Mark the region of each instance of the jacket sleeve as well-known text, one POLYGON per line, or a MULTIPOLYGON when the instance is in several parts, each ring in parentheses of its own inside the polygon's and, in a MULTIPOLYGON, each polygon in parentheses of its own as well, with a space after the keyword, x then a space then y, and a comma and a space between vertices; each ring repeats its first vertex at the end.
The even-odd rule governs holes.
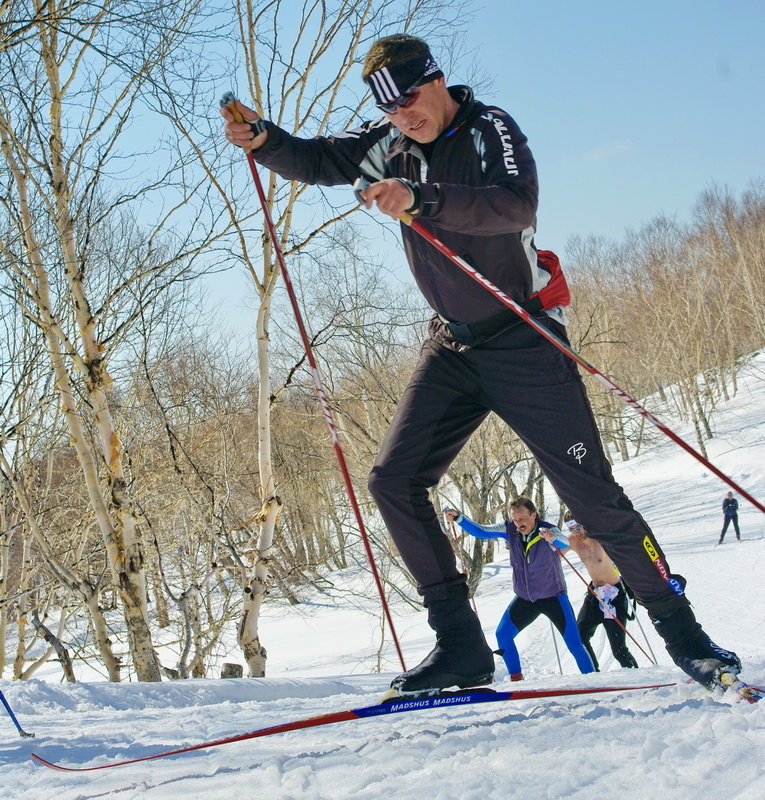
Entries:
POLYGON ((543 520, 539 520, 539 526, 548 529, 554 534, 554 538, 550 545, 558 550, 570 549, 570 545, 567 536, 561 532, 559 528, 556 526, 543 520))
POLYGON ((484 539, 499 538, 507 540, 506 529, 504 523, 487 526, 481 525, 475 522, 461 514, 455 521, 465 532, 477 538, 484 539))
POLYGON ((257 162, 288 180, 295 180, 310 184, 329 185, 351 184, 361 175, 374 182, 384 177, 385 157, 391 137, 391 126, 384 118, 376 121, 366 122, 357 128, 329 136, 306 139, 291 135, 274 123, 267 121, 268 138, 265 144, 253 153, 257 162))
POLYGON ((511 117, 498 109, 487 109, 474 124, 473 145, 480 160, 483 177, 483 186, 471 186, 446 183, 420 184, 421 209, 420 216, 447 230, 476 235, 494 235, 520 232, 535 225, 538 199, 538 186, 536 166, 526 138, 511 117))

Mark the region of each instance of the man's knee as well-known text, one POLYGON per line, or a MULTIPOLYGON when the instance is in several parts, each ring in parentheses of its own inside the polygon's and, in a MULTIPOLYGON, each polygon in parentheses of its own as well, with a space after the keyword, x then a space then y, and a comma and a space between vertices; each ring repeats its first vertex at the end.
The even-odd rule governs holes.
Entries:
POLYGON ((378 502, 387 498, 399 496, 405 485, 404 481, 399 477, 388 475, 378 467, 374 467, 371 471, 368 477, 368 489, 373 498, 378 502))
POLYGON ((382 510, 386 507, 394 506, 398 509, 404 508, 418 521, 437 525, 436 516, 430 498, 427 485, 418 479, 396 473, 387 472, 379 467, 373 467, 368 479, 368 488, 378 507, 382 510))

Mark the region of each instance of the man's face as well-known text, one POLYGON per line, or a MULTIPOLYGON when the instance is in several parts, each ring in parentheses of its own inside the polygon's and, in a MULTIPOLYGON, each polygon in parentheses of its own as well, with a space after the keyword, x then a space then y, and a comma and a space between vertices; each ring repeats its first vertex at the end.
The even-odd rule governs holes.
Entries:
POLYGON ((435 140, 454 118, 457 109, 457 105, 447 90, 444 79, 439 78, 418 88, 415 100, 405 108, 399 108, 393 113, 386 113, 386 118, 408 137, 419 143, 428 143, 435 140))
POLYGON ((569 537, 573 537, 579 540, 585 540, 587 537, 587 533, 581 524, 577 524, 574 528, 567 528, 566 532, 569 537))
POLYGON ((517 529, 522 535, 527 535, 533 531, 537 524, 537 514, 529 511, 525 506, 511 509, 511 518, 517 529))

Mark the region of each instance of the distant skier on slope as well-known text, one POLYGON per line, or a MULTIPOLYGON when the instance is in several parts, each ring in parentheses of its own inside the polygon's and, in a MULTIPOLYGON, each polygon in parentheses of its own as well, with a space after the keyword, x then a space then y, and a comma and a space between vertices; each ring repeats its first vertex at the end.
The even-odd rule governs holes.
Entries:
POLYGON ((729 526, 732 521, 735 531, 737 540, 741 541, 740 531, 738 521, 738 503, 737 499, 733 497, 733 493, 729 491, 722 503, 722 507, 724 518, 724 524, 719 538, 718 545, 723 543, 724 538, 729 526))
POLYGON ((510 519, 498 524, 487 526, 478 524, 454 509, 445 509, 444 514, 447 519, 455 522, 469 534, 478 538, 500 538, 505 540, 512 567, 514 597, 504 613, 496 630, 497 644, 513 681, 522 680, 521 661, 514 641, 517 635, 541 615, 545 616, 557 627, 583 675, 595 671, 596 667, 581 639, 568 595, 560 559, 555 549, 569 546, 557 527, 539 518, 535 505, 529 498, 519 497, 509 503, 510 519))
MULTIPOLYGON (((436 646, 420 664, 394 679, 392 687, 403 694, 490 682, 495 664, 478 619, 469 604, 466 577, 458 571, 453 552, 428 496, 467 440, 491 411, 495 412, 524 440, 562 501, 600 541, 650 615, 676 664, 705 686, 719 684, 721 675, 740 671, 738 656, 713 644, 694 617, 681 578, 672 574, 655 536, 614 479, 576 364, 406 225, 401 228, 406 253, 418 286, 435 312, 418 364, 400 403, 370 475, 369 488, 403 560, 417 582, 436 640, 436 646)), ((361 71, 382 116, 330 137, 298 138, 239 103, 237 108, 247 122, 236 123, 230 110, 223 108, 226 138, 236 145, 253 149, 257 161, 287 179, 322 185, 353 184, 360 176, 373 183, 363 194, 365 204, 395 219, 408 212, 424 225, 557 336, 567 342, 565 310, 569 298, 555 255, 534 248, 538 191, 536 166, 525 136, 507 112, 476 100, 469 86, 446 86, 444 75, 423 40, 401 33, 373 42, 361 71)))

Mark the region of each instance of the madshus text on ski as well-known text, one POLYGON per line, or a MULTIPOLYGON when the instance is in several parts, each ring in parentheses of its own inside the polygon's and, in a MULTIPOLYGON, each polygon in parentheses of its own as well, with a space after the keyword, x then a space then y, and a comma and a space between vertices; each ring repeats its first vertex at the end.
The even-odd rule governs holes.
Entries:
MULTIPOLYGON (((647 691, 674 686, 674 683, 661 684, 545 689, 539 690, 529 689, 509 691, 473 690, 451 693, 441 693, 421 698, 397 700, 305 718, 247 733, 201 743, 186 747, 163 751, 147 756, 99 765, 83 766, 67 766, 52 762, 35 753, 30 754, 36 763, 54 770, 68 772, 84 772, 97 771, 165 758, 190 752, 298 730, 355 720, 378 718, 387 715, 421 711, 447 707, 480 705, 485 708, 489 704, 520 700, 539 700, 605 693, 615 694, 639 691, 647 691)), ((753 703, 765 696, 765 690, 739 683, 738 687, 733 687, 743 699, 753 703)))

